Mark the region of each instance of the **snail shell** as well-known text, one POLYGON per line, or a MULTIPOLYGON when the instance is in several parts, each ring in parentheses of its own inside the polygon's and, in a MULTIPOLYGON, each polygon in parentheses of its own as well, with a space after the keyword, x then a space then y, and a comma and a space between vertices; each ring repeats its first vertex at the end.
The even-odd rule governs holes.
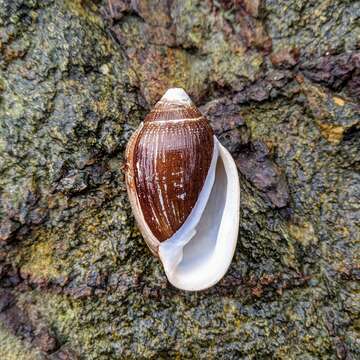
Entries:
POLYGON ((169 89, 148 115, 130 139, 126 151, 126 184, 133 212, 143 237, 153 254, 160 257, 169 281, 176 287, 186 290, 200 290, 212 286, 222 278, 230 265, 235 249, 238 235, 240 198, 239 180, 236 166, 230 154, 217 140, 207 120, 193 104, 184 89, 175 88, 169 89))

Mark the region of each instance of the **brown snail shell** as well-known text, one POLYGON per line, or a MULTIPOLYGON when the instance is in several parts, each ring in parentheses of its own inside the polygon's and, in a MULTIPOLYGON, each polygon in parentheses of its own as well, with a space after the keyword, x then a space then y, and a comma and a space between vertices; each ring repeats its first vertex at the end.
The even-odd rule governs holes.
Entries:
MULTIPOLYGON (((220 279, 189 280, 189 287, 186 280, 176 281, 176 269, 181 267, 184 257, 184 251, 187 243, 192 242, 204 243, 208 247, 216 247, 216 243, 213 239, 224 224, 223 213, 224 209, 234 208, 232 216, 233 220, 230 250, 230 261, 226 268, 225 273, 233 255, 237 239, 239 216, 239 187, 236 167, 230 155, 218 142, 207 120, 193 104, 183 89, 169 89, 148 115, 129 141, 126 152, 127 169, 126 174, 126 181, 129 197, 135 217, 146 242, 153 253, 161 259, 170 282, 181 289, 196 290, 210 286, 220 279), (207 207, 213 209, 208 213, 218 221, 217 228, 212 229, 212 223, 204 233, 211 231, 204 239, 196 240, 198 228, 212 219, 203 219, 207 207), (216 183, 216 173, 220 173, 217 183, 223 183, 223 189, 216 190, 222 197, 223 209, 211 206, 210 201, 216 194, 212 196, 216 183), (224 199, 229 196, 227 186, 233 182, 235 201, 229 199, 227 203, 224 199), (224 162, 225 158, 227 162, 221 173, 218 163, 224 162), (227 169, 231 172, 232 181, 228 181, 227 169), (210 245, 204 240, 212 238, 210 245)), ((186 278, 190 279, 196 275, 195 271, 186 278)), ((185 272, 191 271, 191 265, 185 272)))

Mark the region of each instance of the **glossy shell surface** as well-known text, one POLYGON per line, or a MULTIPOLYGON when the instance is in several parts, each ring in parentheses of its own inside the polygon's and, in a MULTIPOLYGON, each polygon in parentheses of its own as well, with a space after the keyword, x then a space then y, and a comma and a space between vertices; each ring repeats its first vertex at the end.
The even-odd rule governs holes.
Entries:
POLYGON ((240 190, 237 169, 231 154, 220 144, 207 121, 193 104, 183 89, 176 88, 168 90, 132 136, 126 149, 126 182, 132 209, 140 230, 152 253, 160 258, 168 280, 179 289, 194 291, 202 290, 214 285, 224 276, 230 265, 235 251, 239 228, 240 190))
POLYGON ((127 163, 131 169, 135 188, 142 213, 147 224, 155 237, 161 242, 171 237, 181 226, 189 215, 195 204, 202 188, 209 169, 212 156, 214 143, 212 130, 207 121, 195 107, 180 103, 176 104, 160 101, 146 118, 141 128, 131 141, 131 161, 127 163))

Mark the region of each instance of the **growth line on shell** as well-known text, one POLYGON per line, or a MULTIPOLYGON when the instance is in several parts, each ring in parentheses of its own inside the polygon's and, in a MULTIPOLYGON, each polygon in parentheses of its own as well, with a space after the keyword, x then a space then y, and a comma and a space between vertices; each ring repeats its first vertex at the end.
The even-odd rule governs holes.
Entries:
POLYGON ((172 123, 182 122, 187 121, 193 121, 195 122, 200 120, 204 118, 202 115, 201 117, 193 118, 175 119, 160 120, 152 121, 151 124, 155 124, 168 123, 170 121, 172 123))

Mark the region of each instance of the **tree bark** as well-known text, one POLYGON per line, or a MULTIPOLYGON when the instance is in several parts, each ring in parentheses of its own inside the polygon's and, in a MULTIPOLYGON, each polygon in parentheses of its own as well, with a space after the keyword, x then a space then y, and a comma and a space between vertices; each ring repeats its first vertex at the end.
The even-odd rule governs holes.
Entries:
POLYGON ((0 0, 0 359, 240 359, 354 359, 360 357, 359 318, 360 123, 359 108, 360 88, 359 3, 344 0, 330 1, 249 1, 110 0, 106 1, 0 0), (132 132, 168 87, 183 86, 210 121, 220 141, 231 151, 239 170, 241 186, 241 220, 237 250, 230 270, 221 282, 209 290, 193 293, 177 290, 168 283, 159 261, 151 256, 136 227, 127 198, 123 172, 125 146, 132 132))

